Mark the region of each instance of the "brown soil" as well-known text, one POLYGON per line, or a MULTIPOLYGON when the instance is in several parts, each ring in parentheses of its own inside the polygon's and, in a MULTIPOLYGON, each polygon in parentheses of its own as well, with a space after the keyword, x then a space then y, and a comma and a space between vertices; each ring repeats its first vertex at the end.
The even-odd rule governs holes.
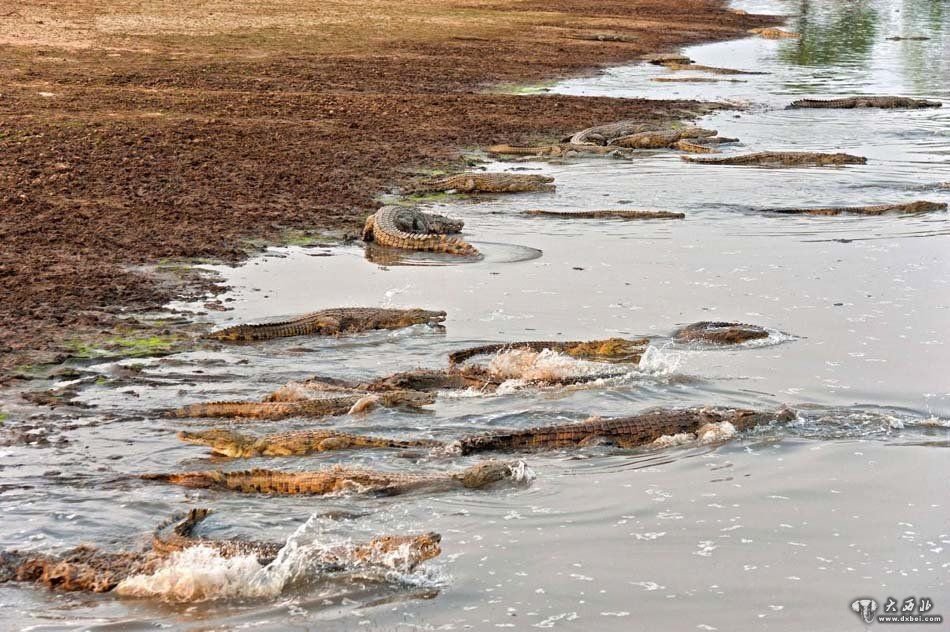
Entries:
POLYGON ((379 192, 404 184, 416 169, 459 160, 461 148, 554 139, 591 125, 624 118, 680 119, 688 103, 487 93, 488 86, 550 79, 693 42, 737 36, 773 20, 724 11, 721 0, 327 0, 207 0, 183 4, 149 0, 7 0, 0 11, 0 278, 0 373, 42 350, 63 350, 65 342, 87 331, 112 327, 120 314, 160 305, 184 290, 134 268, 166 258, 203 257, 237 260, 248 255, 247 238, 278 240, 286 229, 338 229, 355 236, 379 192), (617 41, 584 40, 577 36, 603 32, 626 36, 617 41))

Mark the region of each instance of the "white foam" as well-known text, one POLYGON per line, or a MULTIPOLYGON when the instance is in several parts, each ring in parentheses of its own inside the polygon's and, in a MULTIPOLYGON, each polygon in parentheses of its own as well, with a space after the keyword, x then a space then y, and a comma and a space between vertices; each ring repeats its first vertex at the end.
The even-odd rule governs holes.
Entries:
POLYGON ((677 373, 683 361, 684 357, 683 353, 673 351, 666 347, 656 347, 650 344, 642 355, 638 367, 639 371, 643 373, 658 377, 665 377, 677 373))
POLYGON ((569 378, 603 374, 610 371, 612 365, 581 360, 553 351, 546 349, 540 352, 525 350, 512 350, 496 354, 488 364, 488 371, 495 378, 509 380, 518 380, 528 382, 547 382, 554 383, 569 378))
POLYGON ((652 445, 659 448, 668 448, 688 444, 694 442, 696 439, 696 435, 692 433, 678 433, 673 435, 663 435, 654 440, 652 445))
POLYGON ((722 422, 705 424, 698 430, 697 435, 699 443, 704 444, 724 442, 736 436, 738 431, 731 422, 726 421, 722 422))

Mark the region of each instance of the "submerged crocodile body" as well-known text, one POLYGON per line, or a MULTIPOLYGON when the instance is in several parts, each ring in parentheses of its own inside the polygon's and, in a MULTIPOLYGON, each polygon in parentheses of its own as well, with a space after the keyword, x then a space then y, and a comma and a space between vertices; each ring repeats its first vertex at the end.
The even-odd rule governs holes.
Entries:
POLYGON ((688 433, 697 434, 707 425, 728 422, 737 430, 744 430, 776 420, 788 421, 795 416, 789 411, 763 412, 740 409, 687 409, 683 410, 656 410, 629 417, 610 419, 592 418, 582 422, 509 431, 497 431, 463 438, 448 446, 449 451, 465 454, 489 451, 521 451, 548 450, 606 443, 624 448, 632 448, 650 444, 663 436, 688 433))
POLYGON ((549 350, 582 359, 629 363, 638 363, 649 342, 647 338, 637 339, 610 338, 610 339, 586 341, 523 341, 507 343, 496 343, 459 350, 449 354, 450 365, 460 364, 476 356, 516 350, 523 350, 539 352, 549 350))
POLYGON ((399 407, 407 407, 414 408, 434 403, 435 397, 429 394, 412 391, 391 390, 384 393, 368 393, 364 392, 348 393, 343 392, 327 393, 318 397, 306 397, 300 396, 294 399, 286 398, 260 402, 245 402, 239 401, 202 403, 185 406, 175 410, 172 415, 176 417, 203 418, 244 418, 264 420, 279 420, 294 416, 309 417, 322 417, 367 411, 378 406, 390 408, 399 407))
POLYGON ((686 214, 677 212, 632 210, 607 210, 573 211, 564 212, 541 210, 530 210, 522 212, 524 215, 565 219, 605 219, 609 218, 622 219, 684 219, 686 214))
POLYGON ((200 431, 179 431, 178 438, 187 443, 208 446, 212 453, 233 458, 247 458, 259 456, 280 456, 305 455, 318 452, 363 448, 386 448, 393 449, 438 447, 441 443, 431 440, 400 440, 381 437, 358 435, 329 430, 310 430, 272 434, 263 436, 248 435, 222 429, 211 429, 200 431))
POLYGON ((469 193, 510 193, 521 192, 550 191, 554 189, 554 177, 535 174, 518 174, 495 172, 482 172, 478 173, 463 173, 427 181, 414 188, 412 192, 440 192, 453 191, 469 193))
POLYGON ((436 325, 443 322, 446 316, 446 312, 418 309, 360 308, 335 308, 313 312, 285 321, 257 324, 244 324, 233 326, 207 334, 208 338, 226 342, 246 342, 270 340, 285 337, 308 335, 335 336, 381 329, 398 329, 420 324, 436 325))
POLYGON ((773 27, 750 28, 748 32, 759 36, 766 39, 783 39, 800 38, 800 34, 773 27))
POLYGON ((813 166, 835 166, 851 164, 866 164, 867 159, 863 157, 842 153, 800 152, 760 152, 751 154, 718 158, 698 158, 690 156, 680 156, 685 161, 701 164, 777 167, 813 166))
POLYGON ((374 214, 367 218, 362 234, 362 241, 367 242, 374 242, 387 247, 470 256, 478 256, 478 250, 470 244, 458 238, 445 236, 451 233, 458 233, 463 226, 463 222, 440 215, 422 212, 417 209, 391 205, 382 207, 374 214))
POLYGON ((718 133, 714 130, 710 130, 697 127, 688 127, 680 130, 638 132, 633 134, 617 137, 608 141, 608 145, 637 149, 668 148, 672 146, 678 141, 685 139, 690 139, 714 136, 718 133))
POLYGON ((710 66, 693 63, 683 63, 676 61, 671 61, 667 62, 663 62, 659 64, 673 71, 693 71, 721 75, 765 75, 770 73, 762 71, 752 71, 710 66))
POLYGON ((866 215, 872 216, 895 213, 911 214, 947 210, 948 206, 946 203, 938 203, 926 201, 917 201, 908 203, 885 204, 851 207, 805 208, 763 209, 768 212, 783 214, 829 216, 845 214, 866 215))
POLYGON ((851 109, 858 108, 914 109, 921 108, 937 108, 942 106, 942 102, 904 97, 890 96, 861 96, 855 97, 832 99, 803 99, 792 102, 788 107, 789 109, 816 108, 851 109))
POLYGON ((412 474, 376 471, 339 465, 321 470, 287 472, 262 469, 239 471, 214 470, 163 474, 147 474, 140 477, 146 480, 156 480, 193 488, 217 488, 245 493, 287 495, 317 495, 367 493, 393 495, 422 490, 437 491, 460 488, 480 489, 499 482, 515 480, 525 468, 524 462, 499 461, 492 460, 479 463, 460 471, 441 474, 412 474))
MULTIPOLYGON (((160 526, 153 536, 151 547, 143 551, 109 552, 87 545, 78 546, 64 553, 55 555, 34 552, 8 551, 0 553, 0 583, 10 581, 39 583, 51 588, 69 591, 108 592, 118 588, 117 592, 122 592, 122 581, 134 576, 152 574, 167 563, 171 554, 196 546, 212 547, 223 557, 254 555, 261 564, 271 563, 284 544, 236 540, 211 540, 193 536, 194 528, 211 512, 206 509, 193 509, 182 519, 178 516, 160 526)), ((400 562, 409 570, 424 561, 440 554, 440 536, 434 532, 413 536, 382 536, 365 543, 316 551, 314 563, 326 572, 364 566, 389 565, 391 554, 401 554, 400 562)))
POLYGON ((735 322, 713 321, 701 321, 681 328, 674 332, 673 337, 677 342, 702 342, 722 345, 743 343, 751 340, 767 338, 769 334, 768 330, 756 325, 735 322))

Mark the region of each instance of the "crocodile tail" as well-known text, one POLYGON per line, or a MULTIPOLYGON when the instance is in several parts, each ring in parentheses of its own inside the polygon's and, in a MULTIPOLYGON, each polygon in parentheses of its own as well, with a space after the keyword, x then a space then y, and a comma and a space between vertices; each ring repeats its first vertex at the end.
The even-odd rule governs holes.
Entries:
POLYGON ((161 543, 167 541, 166 532, 169 531, 176 536, 183 537, 189 537, 197 525, 205 519, 213 511, 208 508, 193 508, 186 513, 178 513, 174 514, 168 519, 160 523, 153 532, 153 541, 161 543))
POLYGON ((192 488, 210 488, 223 481, 224 477, 220 471, 194 471, 190 472, 142 474, 140 479, 166 482, 192 488))

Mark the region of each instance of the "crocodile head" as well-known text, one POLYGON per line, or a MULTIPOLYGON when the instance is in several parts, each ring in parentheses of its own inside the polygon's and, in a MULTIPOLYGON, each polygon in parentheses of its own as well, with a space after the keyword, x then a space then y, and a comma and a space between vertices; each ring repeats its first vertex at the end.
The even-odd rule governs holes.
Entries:
POLYGON ((649 341, 645 338, 632 340, 621 338, 608 338, 610 339, 588 341, 571 347, 567 352, 570 356, 620 362, 638 362, 645 348, 649 341))
POLYGON ((415 408, 433 404, 436 400, 436 393, 411 390, 394 390, 396 391, 383 392, 378 395, 382 404, 387 407, 404 407, 415 408))
POLYGON ((410 571, 423 562, 441 554, 441 534, 429 532, 418 535, 397 535, 381 536, 373 539, 357 561, 367 563, 384 564, 398 570, 410 571))
POLYGON ((405 327, 417 324, 438 325, 446 320, 446 311, 427 310, 415 308, 406 310, 399 317, 399 325, 405 327))
POLYGON ((512 480, 520 482, 530 480, 532 474, 523 461, 510 461, 488 460, 474 465, 459 473, 455 476, 465 488, 476 489, 484 487, 500 481, 512 480))
POLYGON ((791 409, 784 406, 776 411, 758 411, 742 409, 738 409, 730 410, 718 415, 721 419, 717 420, 730 422, 738 430, 744 430, 776 421, 783 422, 788 422, 796 419, 796 413, 791 409))
POLYGON ((182 441, 192 444, 208 446, 216 454, 234 458, 255 456, 259 453, 255 446, 257 438, 223 429, 210 429, 208 430, 192 432, 188 431, 179 431, 178 438, 182 441))

